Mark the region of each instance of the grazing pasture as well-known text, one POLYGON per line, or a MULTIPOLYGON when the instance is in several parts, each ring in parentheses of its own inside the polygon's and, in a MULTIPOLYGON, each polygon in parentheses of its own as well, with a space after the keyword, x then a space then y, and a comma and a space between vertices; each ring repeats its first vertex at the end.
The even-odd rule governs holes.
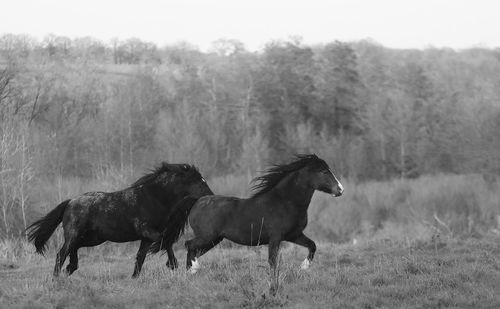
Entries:
MULTIPOLYGON (((316 259, 309 270, 303 271, 298 268, 308 250, 286 243, 281 250, 278 294, 273 297, 269 295, 269 281, 266 249, 262 247, 256 249, 217 247, 201 258, 201 269, 196 275, 190 275, 183 268, 173 271, 165 266, 165 258, 158 255, 150 256, 139 279, 130 278, 134 256, 133 244, 127 245, 106 244, 101 248, 81 250, 81 268, 70 277, 62 276, 52 279, 53 252, 46 258, 34 254, 31 246, 22 241, 1 241, 0 246, 0 308, 205 308, 271 308, 275 307, 298 308, 433 308, 457 307, 462 308, 500 308, 500 238, 488 235, 480 240, 471 238, 465 240, 436 237, 427 240, 409 241, 374 240, 370 241, 359 241, 356 245, 324 243, 318 244, 316 259)), ((180 257, 185 257, 186 251, 179 247, 175 252, 180 257)))

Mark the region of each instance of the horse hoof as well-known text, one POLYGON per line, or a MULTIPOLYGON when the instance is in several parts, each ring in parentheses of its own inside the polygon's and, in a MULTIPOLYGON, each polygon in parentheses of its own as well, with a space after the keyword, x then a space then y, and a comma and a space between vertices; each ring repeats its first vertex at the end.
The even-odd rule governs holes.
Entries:
POLYGON ((300 267, 302 270, 306 270, 310 267, 311 263, 311 261, 310 260, 306 258, 302 263, 300 267))
POLYGON ((199 269, 199 267, 192 267, 189 269, 189 273, 193 275, 197 273, 199 269))
POLYGON ((175 270, 178 266, 179 265, 175 262, 168 261, 166 264, 166 266, 172 270, 175 270))
POLYGON ((274 295, 275 297, 278 291, 278 287, 279 288, 277 284, 271 284, 269 292, 270 295, 274 297, 274 295))
POLYGON ((190 274, 194 274, 200 269, 200 265, 197 259, 195 259, 192 263, 190 270, 189 268, 189 272, 190 274))

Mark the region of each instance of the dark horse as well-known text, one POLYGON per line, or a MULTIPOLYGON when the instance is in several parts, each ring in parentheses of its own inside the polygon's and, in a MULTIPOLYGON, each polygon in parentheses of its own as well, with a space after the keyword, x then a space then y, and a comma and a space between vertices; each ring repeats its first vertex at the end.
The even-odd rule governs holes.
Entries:
MULTIPOLYGON (((308 248, 309 254, 302 264, 302 268, 308 268, 313 259, 316 248, 315 243, 302 233, 307 224, 307 210, 315 189, 338 197, 342 194, 344 189, 327 164, 315 155, 298 155, 295 161, 282 165, 276 165, 268 170, 265 175, 253 179, 255 192, 249 199, 213 195, 203 197, 199 199, 186 199, 177 206, 175 212, 189 213, 188 220, 194 232, 195 237, 185 243, 187 250, 187 267, 194 273, 198 267, 197 258, 205 253, 226 238, 239 244, 248 246, 269 245, 269 262, 272 272, 276 272, 276 261, 281 241, 288 241, 308 248)), ((173 233, 177 234, 184 229, 186 221, 171 222, 167 226, 166 235, 173 233)), ((160 242, 155 242, 151 247, 152 253, 164 248, 160 242)))
POLYGON ((157 169, 139 179, 129 187, 123 190, 109 193, 101 192, 90 192, 63 202, 41 219, 33 223, 28 229, 28 237, 34 244, 38 253, 43 254, 46 249, 46 243, 58 225, 62 222, 65 242, 57 255, 54 271, 54 276, 58 276, 68 254, 70 258, 66 271, 71 275, 78 267, 78 259, 77 252, 79 248, 96 246, 106 241, 119 242, 125 242, 141 240, 140 247, 137 253, 133 277, 139 274, 150 245, 157 240, 163 239, 162 246, 167 249, 168 257, 167 266, 173 268, 177 267, 177 262, 172 249, 173 242, 177 235, 170 234, 170 237, 161 237, 175 204, 188 197, 199 198, 213 193, 197 169, 193 166, 185 164, 170 164, 163 162, 157 169))

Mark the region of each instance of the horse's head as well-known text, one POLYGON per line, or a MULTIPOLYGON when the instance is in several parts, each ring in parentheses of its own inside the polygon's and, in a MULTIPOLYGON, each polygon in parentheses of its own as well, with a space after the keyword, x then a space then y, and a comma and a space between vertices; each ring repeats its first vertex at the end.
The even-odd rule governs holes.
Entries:
POLYGON ((136 181, 131 187, 144 186, 151 186, 159 189, 158 193, 163 194, 167 193, 173 197, 182 198, 189 196, 197 198, 207 195, 213 195, 212 191, 196 167, 188 164, 170 164, 162 161, 162 164, 155 170, 136 181))
POLYGON ((182 196, 189 196, 197 198, 207 195, 213 195, 213 193, 206 181, 199 172, 197 168, 191 165, 185 164, 175 164, 175 183, 176 191, 182 196))
POLYGON ((342 195, 344 191, 343 186, 333 173, 325 161, 321 159, 315 155, 310 155, 311 162, 306 165, 305 172, 309 174, 310 178, 310 182, 314 189, 330 194, 337 197, 342 195))

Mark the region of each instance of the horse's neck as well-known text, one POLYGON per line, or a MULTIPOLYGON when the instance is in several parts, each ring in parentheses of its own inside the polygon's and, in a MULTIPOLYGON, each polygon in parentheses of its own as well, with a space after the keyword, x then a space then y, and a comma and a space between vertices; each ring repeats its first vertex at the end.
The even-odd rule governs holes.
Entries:
POLYGON ((145 190, 165 206, 169 206, 167 204, 171 203, 175 203, 177 202, 182 198, 176 195, 167 188, 165 188, 158 186, 144 186, 144 190, 145 190))
POLYGON ((274 194, 278 194, 284 199, 293 202, 293 205, 297 207, 302 209, 307 210, 313 195, 314 189, 310 187, 299 177, 298 172, 294 172, 284 178, 274 189, 274 194))

